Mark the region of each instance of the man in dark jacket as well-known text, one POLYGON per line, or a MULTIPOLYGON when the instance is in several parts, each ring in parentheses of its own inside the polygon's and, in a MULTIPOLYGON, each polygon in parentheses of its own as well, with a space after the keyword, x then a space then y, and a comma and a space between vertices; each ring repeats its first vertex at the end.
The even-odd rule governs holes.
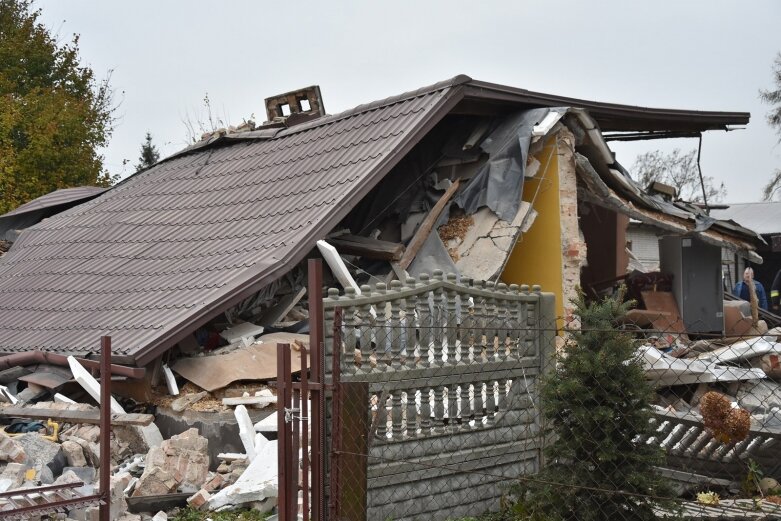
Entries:
POLYGON ((754 273, 752 268, 748 267, 744 270, 743 281, 737 283, 734 289, 734 294, 743 300, 750 301, 750 289, 748 284, 753 283, 755 287, 758 305, 762 309, 768 310, 768 302, 766 293, 763 285, 759 282, 754 280, 754 273))

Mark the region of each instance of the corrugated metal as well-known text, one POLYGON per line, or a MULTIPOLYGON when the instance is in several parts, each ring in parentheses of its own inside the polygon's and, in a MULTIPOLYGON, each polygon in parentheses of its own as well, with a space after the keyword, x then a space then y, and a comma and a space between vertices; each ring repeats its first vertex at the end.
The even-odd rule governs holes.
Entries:
POLYGON ((250 140, 224 141, 225 145, 194 149, 130 178, 98 198, 54 216, 27 230, 0 262, 0 352, 8 353, 33 349, 83 354, 97 350, 99 335, 110 334, 115 353, 134 357, 137 363, 146 363, 198 323, 219 313, 236 300, 255 292, 307 253, 392 166, 452 105, 452 81, 278 132, 263 133, 250 140))
POLYGON ((48 208, 86 200, 96 197, 108 189, 105 188, 90 186, 79 187, 60 189, 32 200, 3 215, 0 215, 0 219, 15 216, 48 208))
POLYGON ((774 234, 781 233, 781 202, 757 202, 753 203, 730 204, 728 209, 715 209, 711 210, 710 215, 718 219, 727 220, 731 220, 746 228, 750 229, 759 234, 774 234))

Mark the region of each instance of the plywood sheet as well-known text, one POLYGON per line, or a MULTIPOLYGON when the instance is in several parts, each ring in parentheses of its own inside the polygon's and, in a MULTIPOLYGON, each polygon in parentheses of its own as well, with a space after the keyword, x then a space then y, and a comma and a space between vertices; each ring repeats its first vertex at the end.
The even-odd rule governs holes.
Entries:
MULTIPOLYGON (((233 382, 241 380, 269 380, 277 377, 277 344, 264 342, 256 344, 221 355, 183 358, 173 364, 172 369, 184 378, 207 391, 212 391, 225 387, 233 382)), ((291 364, 293 374, 301 370, 301 354, 299 350, 292 349, 291 364)))
POLYGON ((686 330, 678 308, 677 303, 672 292, 660 291, 642 291, 641 294, 646 310, 664 312, 652 321, 654 328, 660 331, 668 333, 678 334, 685 336, 686 330))

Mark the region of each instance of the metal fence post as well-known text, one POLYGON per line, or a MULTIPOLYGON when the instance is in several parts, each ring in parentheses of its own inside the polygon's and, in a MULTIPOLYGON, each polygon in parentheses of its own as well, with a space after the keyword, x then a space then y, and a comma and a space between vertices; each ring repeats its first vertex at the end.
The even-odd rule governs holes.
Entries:
POLYGON ((102 500, 99 510, 99 521, 109 521, 111 504, 110 499, 110 470, 111 466, 110 453, 111 411, 111 336, 101 336, 100 396, 100 470, 99 483, 102 500))
POLYGON ((311 445, 312 497, 311 508, 313 521, 320 521, 324 520, 324 462, 323 458, 324 444, 325 391, 324 370, 324 331, 323 298, 322 286, 323 282, 322 261, 318 259, 309 259, 308 264, 308 288, 310 352, 310 361, 311 381, 321 385, 311 385, 310 392, 312 397, 311 418, 311 445))

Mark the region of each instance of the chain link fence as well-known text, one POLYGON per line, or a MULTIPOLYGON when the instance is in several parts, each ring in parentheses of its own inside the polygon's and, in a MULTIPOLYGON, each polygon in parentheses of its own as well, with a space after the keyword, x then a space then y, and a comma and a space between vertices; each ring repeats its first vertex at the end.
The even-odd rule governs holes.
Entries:
POLYGON ((634 312, 621 303, 624 294, 588 305, 581 301, 577 310, 578 322, 567 324, 555 315, 553 296, 532 288, 487 284, 436 277, 338 294, 333 289, 326 301, 326 370, 334 384, 333 398, 328 402, 327 487, 330 519, 434 520, 487 519, 781 519, 781 400, 780 345, 776 331, 751 331, 742 336, 688 335, 666 315, 634 312), (669 329, 658 327, 666 319, 669 329))

